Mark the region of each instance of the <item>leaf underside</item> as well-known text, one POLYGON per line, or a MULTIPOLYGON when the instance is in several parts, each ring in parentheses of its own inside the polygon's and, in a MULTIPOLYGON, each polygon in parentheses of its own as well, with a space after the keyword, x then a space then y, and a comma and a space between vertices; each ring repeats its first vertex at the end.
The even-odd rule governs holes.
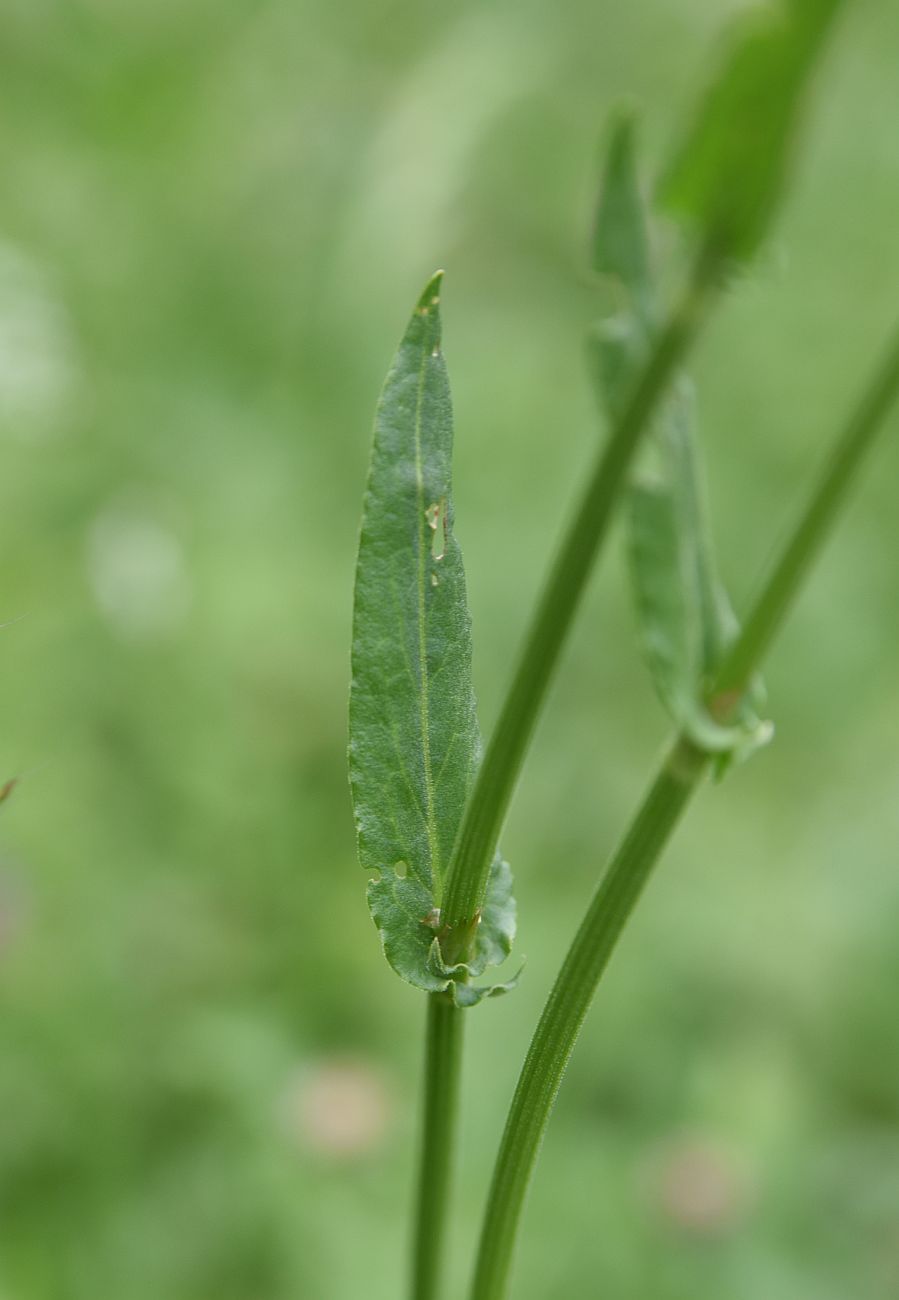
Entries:
POLYGON ((508 956, 514 934, 515 916, 508 865, 497 859, 471 962, 448 968, 442 961, 439 939, 439 909, 444 876, 479 757, 480 744, 471 671, 471 638, 461 551, 454 535, 451 472, 453 426, 449 382, 440 346, 439 272, 424 289, 388 374, 376 414, 372 455, 362 520, 354 599, 349 764, 360 864, 379 876, 368 883, 369 904, 388 962, 405 980, 430 992, 449 990, 459 1005, 469 1005, 495 990, 471 988, 467 981, 508 956))
MULTIPOLYGON (((681 376, 653 427, 652 435, 629 490, 628 529, 633 588, 643 650, 656 691, 675 722, 700 748, 719 757, 719 770, 734 757, 742 757, 771 737, 771 724, 760 722, 756 709, 761 700, 761 686, 756 682, 726 726, 713 718, 706 701, 724 653, 739 628, 717 575, 707 518, 691 385, 681 376)), ((594 244, 594 269, 616 281, 623 304, 617 317, 602 322, 591 337, 591 353, 602 402, 613 417, 620 411, 657 326, 657 291, 653 276, 647 215, 637 180, 633 118, 623 115, 613 127, 608 150, 594 244)))

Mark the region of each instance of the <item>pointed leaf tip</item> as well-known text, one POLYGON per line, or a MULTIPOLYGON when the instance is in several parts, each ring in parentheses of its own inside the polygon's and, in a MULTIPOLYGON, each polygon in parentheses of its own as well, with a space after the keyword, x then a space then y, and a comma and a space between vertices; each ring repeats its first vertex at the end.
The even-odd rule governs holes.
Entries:
POLYGON ((426 315, 439 306, 440 296, 440 291, 444 274, 444 270, 438 269, 427 283, 417 303, 416 310, 419 314, 426 315))
POLYGON ((651 284, 649 239, 645 210, 640 190, 636 159, 638 116, 634 105, 621 104, 614 113, 606 136, 599 199, 594 224, 592 257, 594 269, 600 274, 617 280, 630 297, 639 317, 645 316, 650 310, 651 284))

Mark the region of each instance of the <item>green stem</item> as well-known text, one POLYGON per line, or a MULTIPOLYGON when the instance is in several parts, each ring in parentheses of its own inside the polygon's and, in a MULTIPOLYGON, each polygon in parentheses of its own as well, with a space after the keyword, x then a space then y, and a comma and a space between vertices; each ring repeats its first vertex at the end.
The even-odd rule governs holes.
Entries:
POLYGON ((535 1031, 515 1093, 498 1155, 482 1232, 471 1300, 497 1300, 504 1295, 519 1220, 535 1161, 568 1060, 600 979, 617 940, 636 903, 653 866, 708 762, 706 755, 681 738, 670 751, 597 890, 566 957, 535 1031))
POLYGON ((459 945, 448 944, 448 959, 455 959, 483 903, 490 866, 521 764, 549 683, 637 446, 673 377, 695 339, 720 278, 720 265, 714 255, 704 251, 698 258, 682 300, 659 335, 644 370, 599 457, 543 591, 495 729, 478 770, 449 869, 443 905, 444 930, 460 935, 459 945))
POLYGON ((744 690, 767 650, 813 561, 822 547, 875 435, 899 392, 899 337, 897 333, 877 372, 835 443, 807 505, 742 628, 720 671, 714 694, 719 697, 737 696, 744 690))
POLYGON ((445 1247, 447 1212, 451 1189, 462 1053, 464 1013, 444 994, 429 994, 427 999, 424 1104, 413 1254, 411 1300, 435 1300, 439 1293, 445 1247))
MULTIPOLYGON (((541 1142, 567 1064, 605 966, 648 877, 697 786, 710 759, 682 735, 676 739, 597 890, 561 968, 533 1038, 514 1096, 498 1155, 483 1226, 471 1300, 501 1300, 505 1296, 511 1259, 523 1204, 541 1142)), ((749 615, 723 667, 714 696, 719 700, 731 690, 738 701, 740 687, 748 682, 782 622, 802 578, 820 548, 868 447, 899 393, 899 341, 898 337, 841 436, 813 495, 749 615)))

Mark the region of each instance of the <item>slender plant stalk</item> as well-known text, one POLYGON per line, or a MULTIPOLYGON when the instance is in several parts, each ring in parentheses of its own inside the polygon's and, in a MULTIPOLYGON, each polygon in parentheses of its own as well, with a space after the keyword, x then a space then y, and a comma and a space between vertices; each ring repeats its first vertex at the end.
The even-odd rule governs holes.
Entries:
POLYGON ((603 970, 657 858, 679 818, 708 762, 706 755, 681 738, 673 745, 597 890, 563 964, 535 1031, 510 1109, 492 1181, 483 1227, 471 1300, 497 1300, 504 1295, 523 1202, 537 1154, 568 1061, 603 970))
POLYGON ((415 1210, 411 1295, 413 1300, 436 1300, 443 1271, 448 1204, 451 1192, 463 1040, 464 1011, 454 1006, 448 995, 438 993, 427 995, 424 1097, 424 1108, 419 1173, 415 1210))
POLYGON ((480 765, 453 854, 442 909, 447 959, 456 959, 452 936, 454 931, 463 945, 483 904, 489 870, 520 767, 551 677, 640 439, 696 337, 721 278, 720 259, 709 249, 698 256, 683 297, 660 333, 637 384, 600 455, 542 593, 497 724, 480 765))
MULTIPOLYGON (((567 1064, 605 966, 648 877, 704 773, 709 758, 682 735, 676 739, 599 886, 564 961, 535 1032, 514 1095, 496 1163, 484 1219, 471 1300, 501 1300, 505 1297, 511 1260, 524 1200, 541 1142, 567 1064)), ((735 695, 752 676, 780 626, 805 573, 821 547, 877 430, 899 395, 899 335, 846 426, 808 504, 753 607, 725 663, 713 693, 713 703, 735 695)))
POLYGON ((714 694, 726 705, 727 697, 743 690, 759 664, 829 531, 867 451, 884 418, 899 394, 899 336, 897 332, 873 380, 834 446, 811 495, 806 509, 743 626, 742 633, 723 663, 714 694))

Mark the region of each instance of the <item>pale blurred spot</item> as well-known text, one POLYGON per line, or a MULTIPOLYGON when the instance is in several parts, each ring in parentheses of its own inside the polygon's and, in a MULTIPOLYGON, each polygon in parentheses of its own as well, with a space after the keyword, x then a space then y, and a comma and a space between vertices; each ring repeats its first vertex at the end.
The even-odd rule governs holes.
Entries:
POLYGON ((9 243, 0 241, 0 432, 27 440, 51 437, 63 431, 69 421, 79 383, 69 322, 62 304, 52 292, 46 276, 21 250, 9 243))
POLYGON ((882 1283, 884 1296, 892 1294, 890 1288, 895 1285, 895 1281, 899 1276, 899 1216, 887 1229, 879 1251, 876 1257, 876 1266, 875 1271, 878 1278, 882 1283))
POLYGON ((505 17, 481 8, 463 16, 438 37, 405 78, 397 78, 391 108, 386 112, 359 175, 357 196, 347 208, 348 219, 336 284, 357 286, 371 282, 372 248, 378 249, 378 262, 431 265, 436 250, 453 245, 465 215, 464 194, 471 177, 473 159, 498 118, 515 102, 534 94, 552 72, 552 43, 537 44, 522 24, 513 31, 505 17))
POLYGON ((122 500, 106 507, 92 523, 88 540, 87 563, 90 585, 97 604, 111 626, 122 639, 134 641, 166 638, 177 632, 188 614, 191 602, 191 592, 181 544, 173 532, 144 508, 122 500))
POLYGON ((386 1136, 390 1121, 391 1105, 384 1079, 376 1067, 363 1061, 326 1059, 298 1071, 288 1086, 283 1099, 283 1120, 289 1137, 304 1148, 335 1159, 350 1159, 366 1155, 380 1147, 386 1136))
POLYGON ((750 1182, 742 1163, 731 1149, 708 1136, 682 1136, 652 1153, 649 1161, 647 1186, 652 1204, 668 1223, 682 1232, 699 1237, 723 1236, 739 1228, 746 1218, 751 1205, 750 1182))

